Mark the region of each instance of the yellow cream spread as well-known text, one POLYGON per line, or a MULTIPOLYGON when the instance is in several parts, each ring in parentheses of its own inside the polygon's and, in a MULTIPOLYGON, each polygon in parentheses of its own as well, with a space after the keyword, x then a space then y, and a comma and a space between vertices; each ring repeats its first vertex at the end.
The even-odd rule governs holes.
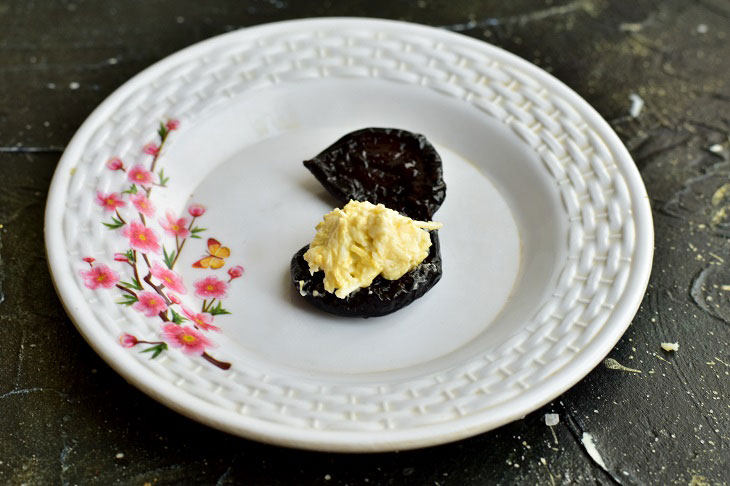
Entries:
POLYGON ((368 287, 379 274, 390 280, 397 280, 428 257, 431 240, 427 230, 441 229, 442 223, 415 221, 381 204, 375 205, 369 202, 359 202, 351 200, 348 204, 325 215, 323 221, 316 226, 317 232, 304 258, 308 263, 311 275, 320 270, 325 272, 324 289, 342 299, 357 289, 368 287))

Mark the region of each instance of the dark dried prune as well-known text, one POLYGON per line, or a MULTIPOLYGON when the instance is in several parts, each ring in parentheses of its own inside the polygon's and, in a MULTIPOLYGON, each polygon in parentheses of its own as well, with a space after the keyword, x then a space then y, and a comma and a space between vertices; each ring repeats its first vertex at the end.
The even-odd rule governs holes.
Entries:
POLYGON ((345 135, 312 159, 304 161, 305 165, 328 191, 344 205, 351 200, 368 201, 374 204, 382 203, 387 207, 400 212, 413 219, 426 221, 431 220, 445 198, 446 186, 443 179, 442 162, 440 156, 424 136, 399 129, 385 128, 365 128, 345 135))
POLYGON ((326 312, 347 317, 376 317, 386 315, 403 308, 422 296, 438 282, 442 275, 442 265, 438 235, 434 230, 430 232, 432 244, 428 255, 419 265, 396 280, 389 280, 379 276, 375 278, 370 286, 355 291, 342 300, 324 289, 324 272, 320 271, 310 274, 308 264, 303 257, 310 245, 305 246, 292 257, 290 270, 292 280, 296 290, 312 305, 326 312))

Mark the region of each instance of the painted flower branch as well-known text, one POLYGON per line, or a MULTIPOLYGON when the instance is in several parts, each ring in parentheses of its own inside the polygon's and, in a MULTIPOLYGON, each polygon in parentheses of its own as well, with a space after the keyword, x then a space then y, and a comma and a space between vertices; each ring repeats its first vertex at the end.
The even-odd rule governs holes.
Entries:
MULTIPOLYGON (((119 157, 112 158, 106 164, 107 169, 124 173, 131 184, 124 191, 108 193, 96 192, 96 202, 107 212, 112 213, 110 222, 101 223, 110 230, 120 230, 120 234, 127 239, 129 247, 126 251, 114 254, 114 261, 128 265, 130 273, 129 281, 122 281, 118 273, 103 263, 96 263, 93 257, 84 258, 90 269, 81 271, 85 286, 93 290, 116 288, 122 292, 122 298, 118 303, 132 308, 148 318, 159 318, 162 322, 162 341, 141 340, 130 334, 123 334, 120 338, 121 345, 130 348, 139 345, 149 345, 140 352, 151 353, 149 358, 155 358, 170 347, 181 349, 185 354, 198 355, 222 369, 230 369, 230 364, 216 359, 206 351, 216 346, 204 333, 210 331, 220 331, 220 327, 213 324, 214 316, 231 313, 222 307, 222 301, 232 281, 244 274, 241 265, 228 268, 228 282, 211 275, 194 282, 195 295, 202 300, 201 312, 196 313, 183 305, 179 297, 188 293, 182 277, 174 268, 188 239, 197 238, 206 229, 195 226, 196 220, 205 214, 206 208, 199 204, 191 204, 187 210, 191 218, 179 217, 171 211, 166 211, 165 216, 156 220, 165 235, 174 239, 174 250, 168 251, 157 232, 148 224, 155 221, 156 208, 150 197, 154 187, 167 187, 169 179, 161 168, 155 173, 163 148, 171 133, 180 126, 175 119, 160 124, 158 131, 159 143, 147 143, 141 151, 152 158, 148 168, 140 162, 128 169, 119 157), (136 216, 125 218, 120 211, 132 207, 136 216), (146 269, 141 268, 142 260, 146 269)), ((192 267, 217 269, 223 267, 230 250, 211 238, 208 242, 210 258, 214 260, 214 265, 200 265, 201 259, 192 267), (212 241, 216 244, 215 257, 211 252, 212 241)))

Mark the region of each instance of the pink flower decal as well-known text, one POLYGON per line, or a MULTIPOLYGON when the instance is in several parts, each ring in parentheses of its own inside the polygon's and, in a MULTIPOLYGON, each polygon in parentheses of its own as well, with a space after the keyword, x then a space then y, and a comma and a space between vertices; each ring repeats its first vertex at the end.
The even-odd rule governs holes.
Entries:
POLYGON ((86 287, 90 289, 95 290, 100 287, 107 288, 107 289, 113 287, 119 280, 119 275, 105 264, 98 264, 89 270, 80 272, 86 287))
POLYGON ((208 313, 196 313, 185 307, 182 307, 183 314, 199 328, 205 330, 209 330, 220 331, 220 328, 212 324, 213 320, 213 316, 208 313))
POLYGON ((242 276, 244 272, 244 268, 242 266, 239 265, 229 268, 228 273, 229 277, 230 275, 230 280, 241 277, 242 276))
POLYGON ((204 299, 211 298, 222 298, 226 296, 226 291, 230 285, 214 276, 210 276, 194 282, 196 296, 204 299))
POLYGON ((203 334, 188 326, 183 327, 173 324, 168 324, 163 327, 165 340, 173 347, 178 348, 182 348, 182 351, 187 354, 202 354, 206 348, 212 346, 212 342, 207 339, 203 334))
POLYGON ((101 206, 107 211, 115 211, 119 207, 124 207, 126 204, 121 198, 119 194, 115 193, 105 194, 97 190, 97 203, 101 206))
POLYGON ((131 168, 128 173, 128 179, 135 184, 139 184, 143 186, 150 186, 153 182, 153 174, 143 166, 138 164, 131 168))
POLYGON ((160 281, 167 288, 175 292, 182 294, 186 294, 187 292, 180 275, 157 262, 154 262, 150 270, 151 274, 160 281))
POLYGON ((145 226, 141 222, 135 221, 123 227, 122 234, 129 239, 129 243, 131 247, 144 253, 148 252, 159 253, 160 247, 157 234, 151 229, 145 226))
POLYGON ((126 348, 130 348, 134 346, 139 343, 139 340, 133 335, 126 333, 124 334, 123 334, 119 337, 119 341, 122 346, 126 348))
POLYGON ((167 305, 163 297, 154 292, 147 291, 143 291, 138 294, 138 301, 131 307, 148 317, 152 317, 167 310, 167 305))
POLYGON ((155 211, 155 207, 153 203, 142 193, 138 193, 130 196, 130 200, 136 209, 141 213, 148 217, 154 217, 155 211))
POLYGON ((195 203, 196 204, 191 204, 188 209, 189 214, 193 217, 196 218, 201 216, 205 213, 206 209, 203 205, 195 203))
POLYGON ((122 253, 115 253, 114 255, 114 259, 115 261, 129 263, 129 259, 126 254, 122 253))
POLYGON ((114 171, 120 170, 124 171, 125 169, 123 163, 120 158, 116 157, 109 159, 106 164, 107 168, 114 171))
POLYGON ((227 267, 224 260, 230 256, 230 250, 214 238, 207 238, 208 254, 193 264, 193 268, 227 269, 228 277, 211 276, 184 283, 181 275, 172 269, 190 237, 200 238, 199 234, 207 229, 194 225, 207 211, 206 207, 196 203, 189 204, 185 209, 189 214, 157 211, 151 199, 151 194, 166 190, 170 178, 164 175, 160 157, 170 136, 175 136, 181 125, 179 120, 174 118, 159 119, 156 136, 140 150, 150 158, 145 164, 112 156, 105 161, 103 170, 124 172, 124 176, 114 176, 117 185, 103 190, 112 192, 95 191, 95 201, 107 215, 102 223, 108 230, 120 230, 128 243, 115 254, 113 249, 103 257, 98 253, 95 257, 80 255, 79 272, 83 285, 92 290, 115 287, 122 294, 118 304, 131 307, 149 319, 162 323, 162 339, 153 341, 142 335, 138 336, 125 332, 117 336, 121 347, 128 348, 138 347, 150 359, 154 359, 171 347, 179 348, 194 359, 204 360, 222 370, 229 370, 232 363, 221 361, 208 353, 216 344, 206 337, 209 331, 221 331, 213 322, 220 320, 219 315, 230 314, 223 306, 227 291, 233 280, 242 277, 245 269, 239 265, 227 267), (186 308, 180 299, 193 281, 197 304, 186 308), (112 259, 120 269, 119 274, 105 263, 112 259), (151 258, 153 253, 160 254, 165 249, 165 259, 151 258), (172 248, 169 254, 163 244, 163 237, 166 245, 172 248), (158 220, 163 232, 155 227, 158 220))
POLYGON ((143 148, 143 153, 151 155, 156 156, 158 155, 160 150, 159 146, 154 143, 147 143, 143 148))
POLYGON ((188 221, 184 218, 176 218, 174 214, 170 211, 166 211, 165 219, 161 219, 158 221, 168 235, 182 238, 186 238, 190 233, 186 226, 188 221))

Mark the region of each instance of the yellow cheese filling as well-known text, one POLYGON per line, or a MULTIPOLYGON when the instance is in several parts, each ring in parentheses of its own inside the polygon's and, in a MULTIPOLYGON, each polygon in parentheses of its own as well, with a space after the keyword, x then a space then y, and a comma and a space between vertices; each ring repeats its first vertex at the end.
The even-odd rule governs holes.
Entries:
POLYGON ((368 287, 379 274, 390 280, 397 280, 428 257, 431 240, 428 230, 441 229, 442 223, 415 221, 381 204, 375 205, 369 202, 351 201, 341 209, 336 209, 325 215, 323 221, 316 226, 317 232, 304 258, 308 263, 311 275, 320 270, 325 272, 324 289, 342 299, 357 289, 368 287))

